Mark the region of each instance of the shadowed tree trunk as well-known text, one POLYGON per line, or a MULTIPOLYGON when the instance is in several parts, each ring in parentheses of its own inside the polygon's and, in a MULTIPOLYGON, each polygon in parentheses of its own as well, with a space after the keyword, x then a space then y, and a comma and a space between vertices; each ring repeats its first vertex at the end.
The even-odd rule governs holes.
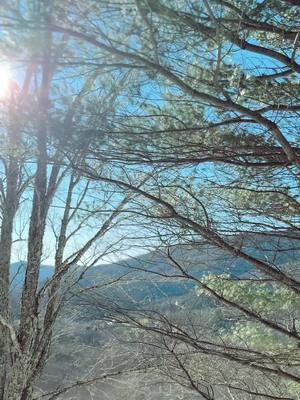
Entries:
MULTIPOLYGON (((2 199, 2 205, 3 213, 0 238, 0 317, 1 315, 0 325, 0 398, 4 398, 6 375, 10 373, 9 346, 9 331, 5 323, 10 323, 9 306, 9 275, 11 259, 12 242, 12 238, 14 219, 18 201, 19 160, 13 153, 9 158, 7 168, 7 179, 6 194, 2 193, 2 196, 6 196, 2 199)), ((18 135, 11 134, 11 143, 13 150, 18 144, 18 135)))

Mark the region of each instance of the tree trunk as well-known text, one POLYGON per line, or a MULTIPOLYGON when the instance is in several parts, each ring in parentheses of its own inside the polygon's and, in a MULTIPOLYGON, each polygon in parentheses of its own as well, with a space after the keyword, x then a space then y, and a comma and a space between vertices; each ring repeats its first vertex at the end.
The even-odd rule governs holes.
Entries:
POLYGON ((10 370, 10 374, 7 376, 5 392, 4 395, 3 400, 32 400, 33 388, 29 378, 31 374, 30 361, 22 357, 14 359, 14 364, 12 369, 10 370))
MULTIPOLYGON (((17 158, 12 154, 9 158, 6 174, 7 183, 5 197, 3 204, 3 212, 0 236, 0 315, 4 322, 9 323, 10 318, 9 305, 9 284, 12 242, 13 228, 14 218, 16 211, 18 200, 18 191, 19 163, 17 158)), ((0 323, 0 399, 4 398, 6 375, 11 367, 10 354, 10 346, 9 333, 8 329, 5 325, 0 323)), ((19 136, 15 134, 11 134, 10 145, 11 143, 13 152, 19 141, 19 136)))

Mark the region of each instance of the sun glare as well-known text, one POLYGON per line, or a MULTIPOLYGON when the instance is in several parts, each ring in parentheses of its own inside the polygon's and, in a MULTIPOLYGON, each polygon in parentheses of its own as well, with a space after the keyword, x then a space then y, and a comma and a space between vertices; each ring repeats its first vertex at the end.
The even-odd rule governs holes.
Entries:
POLYGON ((12 77, 11 72, 9 65, 5 64, 0 65, 0 98, 2 98, 6 97, 9 93, 11 82, 12 77))

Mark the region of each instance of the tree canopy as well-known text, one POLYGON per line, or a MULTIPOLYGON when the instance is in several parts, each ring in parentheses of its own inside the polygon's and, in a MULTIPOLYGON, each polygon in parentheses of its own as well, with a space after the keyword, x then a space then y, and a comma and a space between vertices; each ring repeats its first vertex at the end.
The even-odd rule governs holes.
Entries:
POLYGON ((0 6, 1 34, 1 62, 12 69, 8 91, 1 99, 0 195, 1 205, 0 266, 0 310, 1 342, 0 398, 7 399, 35 399, 35 385, 45 366, 51 351, 53 330, 71 289, 107 254, 117 252, 119 259, 126 249, 160 249, 172 269, 158 272, 147 267, 148 274, 190 281, 198 297, 212 299, 223 323, 221 330, 214 323, 205 331, 200 315, 194 309, 190 320, 163 310, 124 307, 120 304, 99 300, 99 292, 87 298, 105 318, 139 332, 138 340, 160 350, 145 361, 172 379, 171 366, 178 371, 174 381, 208 400, 224 396, 221 389, 225 387, 230 398, 249 398, 296 399, 299 388, 299 266, 297 259, 299 248, 299 177, 300 159, 299 136, 300 9, 298 1, 272 0, 187 0, 78 1, 60 0, 3 1, 0 6), (209 248, 210 258, 219 252, 230 260, 226 271, 200 276, 203 260, 188 258, 189 250, 209 248), (26 261, 19 310, 14 314, 11 307, 11 263, 18 257, 26 261), (39 282, 45 258, 54 264, 54 274, 45 282, 39 282), (242 264, 242 273, 237 278, 232 271, 237 262, 242 264), (158 353, 167 361, 162 367, 157 361, 158 353), (176 252, 180 247, 187 249, 179 259, 176 252))

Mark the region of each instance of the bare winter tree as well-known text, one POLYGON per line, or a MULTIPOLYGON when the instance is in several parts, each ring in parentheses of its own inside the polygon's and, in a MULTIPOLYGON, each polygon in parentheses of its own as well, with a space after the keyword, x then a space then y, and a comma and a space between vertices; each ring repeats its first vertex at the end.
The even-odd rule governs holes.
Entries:
MULTIPOLYGON (((94 183, 72 168, 73 164, 86 156, 88 138, 76 136, 76 126, 86 122, 78 116, 78 109, 85 107, 85 97, 95 87, 96 74, 80 79, 79 86, 73 87, 69 77, 61 77, 57 58, 66 48, 68 39, 65 35, 57 40, 48 32, 44 32, 40 39, 38 31, 22 36, 22 41, 35 40, 34 57, 30 48, 24 48, 23 56, 29 61, 18 65, 24 67, 24 77, 10 81, 8 95, 2 99, 1 148, 1 174, 0 301, 1 356, 0 369, 0 399, 32 399, 34 385, 43 370, 50 351, 54 325, 71 289, 75 287, 89 269, 108 255, 120 249, 122 235, 120 231, 112 237, 109 233, 119 222, 121 212, 132 196, 111 189, 110 185, 94 183), (11 305, 12 297, 16 295, 11 286, 17 281, 17 290, 21 293, 19 306, 12 314, 11 305), (44 277, 43 263, 54 263, 53 271, 44 277), (11 262, 24 259, 24 265, 19 264, 18 271, 11 270, 11 262), (64 85, 68 83, 69 87, 66 99, 63 95, 64 85), (68 155, 67 150, 72 144, 72 154, 68 155)), ((25 13, 41 22, 51 20, 52 7, 46 2, 39 2, 38 8, 31 10, 29 3, 25 13)), ((105 114, 109 113, 116 94, 107 91, 106 103, 103 102, 102 120, 103 126, 105 114)), ((11 30, 11 39, 17 44, 19 32, 11 30)), ((109 168, 103 163, 101 169, 109 174, 109 168)))
MULTIPOLYGON (((286 267, 287 254, 299 250, 299 164, 297 122, 299 108, 297 75, 299 71, 298 43, 299 35, 296 20, 300 10, 297 6, 286 9, 286 2, 204 2, 196 3, 146 1, 123 5, 112 2, 98 5, 103 15, 110 15, 112 19, 100 18, 92 27, 86 18, 84 28, 74 27, 71 21, 60 21, 48 28, 55 32, 66 33, 83 46, 96 48, 103 56, 125 64, 123 68, 131 69, 134 79, 127 96, 129 104, 118 120, 114 120, 107 131, 113 145, 110 149, 91 148, 93 163, 102 158, 122 164, 119 171, 127 171, 125 180, 116 175, 108 178, 98 173, 87 160, 78 168, 91 178, 111 183, 139 197, 130 213, 135 215, 136 224, 143 225, 148 232, 154 232, 164 246, 210 244, 212 254, 219 250, 242 263, 244 276, 234 277, 229 264, 228 274, 199 279, 200 257, 197 268, 173 258, 174 277, 190 280, 233 314, 234 323, 232 328, 245 343, 241 345, 221 337, 203 344, 197 330, 190 332, 163 315, 150 314, 142 324, 145 310, 136 318, 130 313, 118 322, 132 323, 144 331, 152 331, 160 337, 172 338, 171 343, 166 343, 166 352, 173 348, 173 340, 181 342, 176 348, 181 352, 183 344, 188 343, 188 351, 196 351, 230 363, 232 370, 242 366, 260 373, 260 381, 266 373, 283 381, 282 386, 264 391, 258 385, 250 388, 246 379, 243 387, 233 384, 230 377, 217 383, 251 396, 275 396, 294 397, 299 383, 298 365, 299 317, 297 313, 299 294, 298 266, 297 261, 286 267), (152 178, 138 188, 133 184, 137 171, 152 178), (265 334, 271 341, 262 345, 252 339, 257 335, 261 340, 265 334), (279 310, 270 306, 278 301, 279 310)), ((180 368, 187 367, 187 374, 192 375, 192 368, 185 361, 180 368)), ((203 390, 201 396, 213 396, 203 390)), ((221 371, 223 362, 217 363, 221 371)))
MULTIPOLYGON (((25 398, 30 396, 31 378, 24 379, 24 372, 29 370, 25 355, 31 354, 37 369, 44 363, 48 343, 37 325, 38 272, 40 267, 47 220, 58 182, 65 185, 61 167, 73 169, 71 187, 79 176, 115 190, 125 215, 131 217, 130 227, 136 240, 138 226, 140 238, 162 246, 173 269, 159 274, 191 282, 200 296, 209 296, 222 310, 226 322, 231 321, 226 332, 204 335, 191 324, 175 320, 161 311, 131 310, 115 305, 113 320, 153 334, 170 365, 174 362, 180 373, 179 382, 197 391, 200 396, 211 399, 225 386, 232 399, 234 391, 248 397, 295 398, 299 384, 299 284, 297 257, 299 249, 299 145, 298 123, 299 103, 298 85, 299 63, 299 5, 284 1, 180 1, 146 0, 127 2, 90 0, 83 4, 79 2, 39 2, 34 19, 28 12, 32 3, 15 4, 2 12, 3 25, 25 39, 38 32, 42 45, 37 57, 39 70, 28 74, 36 75, 38 111, 33 127, 35 134, 27 137, 27 144, 35 143, 35 168, 21 161, 18 153, 11 151, 5 160, 3 231, 3 308, 1 312, 5 346, 14 342, 17 371, 25 398), (32 208, 28 238, 27 270, 22 297, 20 327, 17 333, 8 318, 7 294, 13 223, 24 188, 18 178, 21 164, 22 177, 33 189, 32 208), (60 68, 57 79, 70 72, 77 76, 76 83, 68 81, 72 90, 84 80, 88 86, 80 93, 99 89, 99 97, 90 95, 88 101, 56 101, 55 114, 51 108, 56 94, 49 89, 54 76, 53 63, 45 60, 54 37, 61 44, 55 47, 55 66, 60 68), (182 260, 171 250, 179 246, 203 248, 204 244, 209 246, 209 258, 218 253, 229 262, 226 271, 208 276, 201 275, 203 261, 199 255, 194 261, 185 254, 182 260), (197 375, 197 366, 206 364, 211 357, 217 376, 197 375), (267 389, 262 387, 265 374, 271 377, 267 389), (234 371, 241 367, 241 374, 233 384, 234 371), (240 263, 240 274, 236 277, 235 263, 240 263), (229 365, 231 373, 222 375, 223 369, 229 365), (246 378, 251 370, 254 374, 251 383, 246 378), (134 202, 124 204, 129 197, 135 195, 134 202), (297 255, 287 266, 293 251, 297 255), (67 102, 69 111, 61 116, 67 102), (52 143, 58 143, 61 154, 52 143)), ((41 293, 50 293, 43 328, 46 333, 51 331, 53 311, 60 280, 69 266, 77 263, 91 243, 80 248, 73 257, 65 259, 63 253, 65 233, 62 222, 55 259, 58 266, 54 277, 41 293)), ((11 128, 7 149, 20 147, 21 134, 11 128)), ((105 231, 120 210, 117 206, 100 232, 105 231)), ((29 79, 32 83, 24 84, 24 93, 30 92, 36 83, 29 79)), ((99 302, 97 308, 108 310, 108 305, 99 302)))

